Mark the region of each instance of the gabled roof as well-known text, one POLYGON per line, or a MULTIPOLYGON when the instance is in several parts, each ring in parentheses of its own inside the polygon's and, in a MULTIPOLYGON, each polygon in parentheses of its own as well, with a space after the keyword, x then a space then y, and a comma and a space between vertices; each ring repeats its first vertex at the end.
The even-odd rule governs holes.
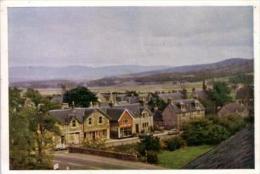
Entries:
POLYGON ((202 100, 207 100, 209 97, 206 91, 202 90, 196 90, 192 92, 193 97, 197 97, 195 98, 202 100))
POLYGON ((176 93, 162 93, 158 94, 159 98, 163 100, 164 102, 168 102, 168 100, 172 100, 171 101, 183 99, 183 94, 179 92, 174 92, 176 93))
POLYGON ((135 104, 130 104, 115 106, 112 108, 123 109, 127 109, 130 113, 132 115, 135 117, 140 117, 142 112, 145 110, 151 114, 152 116, 152 113, 148 107, 143 106, 139 103, 133 103, 135 104))
POLYGON ((194 99, 183 99, 179 100, 175 100, 175 101, 168 104, 165 109, 167 108, 168 109, 172 110, 176 113, 195 112, 193 111, 204 111, 205 109, 204 107, 198 100, 194 99), (181 106, 183 106, 185 110, 181 110, 181 106), (198 105, 198 106, 196 109, 195 104, 196 102, 198 105))
POLYGON ((53 110, 49 111, 49 114, 55 117, 60 123, 65 124, 70 122, 72 118, 76 118, 80 123, 83 123, 84 119, 88 117, 95 111, 99 112, 103 115, 109 119, 111 118, 105 113, 99 109, 97 108, 71 108, 69 109, 65 109, 53 110))
POLYGON ((254 92, 254 91, 253 87, 249 86, 244 86, 240 88, 239 88, 236 93, 236 99, 246 99, 253 98, 254 92))
POLYGON ((235 102, 231 103, 229 103, 223 106, 218 113, 220 115, 225 115, 231 113, 229 114, 240 112, 244 112, 246 109, 246 107, 242 105, 235 102))
POLYGON ((125 110, 126 109, 118 108, 107 108, 105 111, 107 115, 109 115, 112 121, 118 121, 120 117, 123 113, 125 110))

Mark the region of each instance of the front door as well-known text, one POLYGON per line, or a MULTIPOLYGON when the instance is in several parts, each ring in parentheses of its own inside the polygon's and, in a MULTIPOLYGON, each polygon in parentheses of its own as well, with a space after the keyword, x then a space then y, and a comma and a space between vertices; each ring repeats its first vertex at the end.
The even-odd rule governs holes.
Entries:
POLYGON ((139 125, 138 124, 134 125, 136 126, 136 133, 139 133, 139 125))
POLYGON ((96 138, 94 130, 92 133, 91 131, 92 136, 92 140, 95 140, 96 138))
POLYGON ((74 144, 80 144, 80 136, 79 132, 75 133, 74 134, 74 144))

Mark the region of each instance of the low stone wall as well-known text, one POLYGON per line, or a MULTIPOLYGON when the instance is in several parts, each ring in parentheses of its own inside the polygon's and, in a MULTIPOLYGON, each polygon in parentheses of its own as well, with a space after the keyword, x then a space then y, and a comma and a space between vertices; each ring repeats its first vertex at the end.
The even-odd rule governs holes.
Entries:
POLYGON ((105 143, 105 147, 120 146, 122 145, 133 144, 140 142, 140 139, 137 137, 133 138, 127 138, 114 141, 112 140, 108 141, 105 143))
POLYGON ((138 161, 137 155, 128 154, 124 153, 108 151, 96 149, 89 148, 75 147, 68 147, 69 151, 69 153, 82 153, 96 155, 101 156, 114 158, 123 160, 138 161))

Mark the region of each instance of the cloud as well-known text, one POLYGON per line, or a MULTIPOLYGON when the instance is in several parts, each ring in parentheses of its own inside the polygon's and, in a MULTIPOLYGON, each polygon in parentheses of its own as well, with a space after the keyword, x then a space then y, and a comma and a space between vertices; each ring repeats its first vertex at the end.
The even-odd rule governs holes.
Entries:
POLYGON ((76 7, 52 8, 41 8, 10 8, 8 13, 9 17, 9 46, 10 66, 29 65, 41 65, 60 66, 73 65, 77 64, 82 65, 102 66, 112 64, 166 65, 181 65, 199 62, 214 62, 225 58, 236 57, 253 58, 253 11, 252 7, 84 7, 76 7))

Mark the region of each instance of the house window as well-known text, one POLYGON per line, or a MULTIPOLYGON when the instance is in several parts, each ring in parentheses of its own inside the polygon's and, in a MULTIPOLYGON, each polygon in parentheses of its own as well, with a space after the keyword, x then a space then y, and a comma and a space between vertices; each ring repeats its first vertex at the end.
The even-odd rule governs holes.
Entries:
POLYGON ((127 118, 126 120, 125 118, 124 123, 127 124, 128 122, 127 118))
POLYGON ((84 140, 86 137, 87 133, 85 131, 84 134, 84 140))
POLYGON ((76 127, 76 120, 73 120, 72 123, 72 127, 76 127))
POLYGON ((88 120, 88 124, 91 125, 92 123, 92 119, 90 117, 88 120))
POLYGON ((99 123, 102 123, 102 117, 99 117, 99 123))

